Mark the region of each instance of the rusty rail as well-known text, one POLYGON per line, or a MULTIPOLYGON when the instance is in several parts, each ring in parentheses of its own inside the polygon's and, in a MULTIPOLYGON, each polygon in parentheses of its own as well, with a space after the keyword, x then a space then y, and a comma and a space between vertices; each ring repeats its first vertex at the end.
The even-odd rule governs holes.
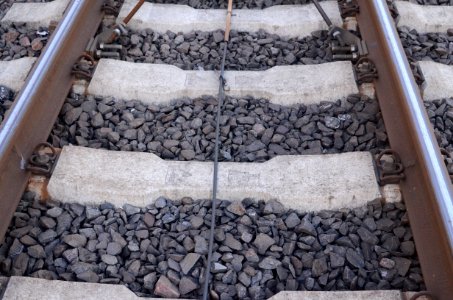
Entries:
POLYGON ((401 181, 400 185, 407 209, 425 282, 428 290, 438 299, 452 299, 453 291, 453 257, 452 253, 453 245, 453 193, 452 186, 430 123, 418 88, 412 75, 410 67, 405 55, 390 13, 385 0, 358 0, 360 8, 357 18, 362 36, 367 43, 370 58, 375 62, 379 76, 375 81, 376 90, 389 139, 392 149, 398 153, 405 168, 405 179, 401 181))
POLYGON ((44 51, 30 73, 26 82, 0 128, 0 241, 2 241, 7 228, 27 183, 30 173, 25 170, 25 166, 36 145, 46 141, 63 103, 71 87, 72 81, 71 70, 86 46, 90 38, 94 35, 100 24, 103 14, 101 10, 104 0, 72 0, 63 18, 59 23, 44 51))

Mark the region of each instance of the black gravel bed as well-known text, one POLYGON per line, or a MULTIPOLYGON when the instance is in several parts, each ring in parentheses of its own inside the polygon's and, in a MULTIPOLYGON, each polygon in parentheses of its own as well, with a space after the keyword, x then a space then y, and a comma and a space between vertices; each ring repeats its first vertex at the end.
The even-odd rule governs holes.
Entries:
MULTIPOLYGON (((377 102, 357 95, 351 95, 346 99, 333 102, 322 102, 318 105, 297 105, 289 107, 272 104, 266 100, 249 98, 240 99, 226 98, 221 121, 221 161, 265 161, 277 155, 334 153, 354 151, 375 151, 387 147, 387 137, 377 102)), ((182 160, 212 160, 215 137, 215 118, 217 107, 217 99, 210 97, 178 100, 166 106, 145 105, 138 101, 117 101, 113 98, 96 98, 73 95, 66 100, 49 139, 54 146, 61 147, 68 144, 113 150, 151 152, 165 159, 182 160)))
MULTIPOLYGON (((168 31, 164 34, 160 34, 151 30, 145 30, 138 32, 130 32, 128 36, 122 37, 120 42, 124 47, 121 59, 129 61, 151 63, 161 63, 174 65, 186 70, 208 70, 219 69, 223 53, 223 41, 224 35, 223 31, 207 32, 198 31, 185 34, 168 31)), ((311 64, 318 64, 333 61, 329 45, 329 39, 327 31, 315 31, 309 36, 297 38, 287 38, 261 31, 254 33, 231 31, 225 68, 231 70, 263 70, 278 65, 311 64)))
POLYGON ((431 101, 430 102, 426 101, 424 102, 430 121, 434 126, 434 132, 436 136, 439 146, 446 149, 448 152, 453 153, 453 98, 449 98, 447 99, 443 99, 431 101))
MULTIPOLYGON (((419 291, 425 288, 405 207, 402 203, 384 204, 377 200, 359 208, 305 213, 288 210, 276 201, 265 202, 246 199, 240 202, 221 201, 218 211, 213 260, 213 290, 219 299, 264 299, 284 290, 354 290, 397 289, 407 291, 419 291)), ((97 206, 84 206, 77 204, 50 203, 43 205, 33 201, 33 195, 25 194, 9 227, 4 244, 0 248, 0 273, 6 276, 29 276, 48 279, 123 284, 140 296, 155 296, 200 298, 207 256, 210 219, 210 201, 185 198, 175 202, 159 197, 155 203, 143 208, 127 205, 117 208, 108 203, 97 206)))
POLYGON ((0 19, 2 19, 4 15, 6 15, 7 12, 11 6, 15 3, 33 2, 37 3, 42 2, 51 2, 54 0, 0 0, 0 19))
POLYGON ((0 124, 3 122, 4 116, 7 110, 12 106, 15 94, 8 88, 4 86, 0 85, 0 124))
POLYGON ((414 29, 409 29, 405 27, 398 28, 399 34, 401 40, 407 56, 417 61, 421 61, 428 60, 449 65, 453 64, 453 28, 444 33, 434 33, 420 34, 414 29))
MULTIPOLYGON (((244 0, 246 1, 240 0, 236 1, 233 1, 232 5, 233 9, 249 8, 254 9, 261 9, 277 5, 291 5, 310 4, 312 0, 244 0)), ((194 8, 201 9, 226 9, 228 5, 228 1, 212 0, 214 1, 206 0, 147 0, 147 2, 155 3, 168 4, 174 4, 187 5, 194 8)))
POLYGON ((1 277, 0 275, 0 298, 1 300, 6 289, 9 279, 10 278, 5 277, 1 277))
POLYGON ((424 5, 438 5, 449 6, 453 5, 453 0, 402 0, 405 1, 410 2, 415 4, 424 5))
POLYGON ((49 32, 47 28, 41 28, 38 30, 29 30, 22 24, 10 25, 12 26, 0 25, 0 60, 7 61, 24 57, 38 57, 41 53, 41 51, 48 41, 49 32))

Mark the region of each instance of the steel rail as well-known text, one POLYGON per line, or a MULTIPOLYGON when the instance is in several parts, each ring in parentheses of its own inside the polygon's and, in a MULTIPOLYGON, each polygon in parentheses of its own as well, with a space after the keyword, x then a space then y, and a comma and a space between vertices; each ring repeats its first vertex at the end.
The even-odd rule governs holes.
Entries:
POLYGON ((370 58, 375 62, 378 71, 379 77, 375 82, 376 91, 387 132, 392 149, 398 153, 405 168, 405 179, 401 181, 400 185, 407 210, 427 290, 433 294, 437 299, 451 299, 453 292, 453 193, 452 185, 426 112, 420 92, 413 76, 390 12, 384 0, 358 0, 360 8, 357 18, 362 36, 367 43, 370 58))
POLYGON ((68 7, 63 17, 38 60, 29 75, 21 91, 16 98, 0 129, 0 241, 3 240, 4 235, 26 185, 30 174, 25 169, 26 163, 36 145, 46 141, 72 84, 73 79, 71 73, 72 68, 88 43, 89 39, 95 35, 103 16, 101 9, 104 0, 73 0, 68 7))

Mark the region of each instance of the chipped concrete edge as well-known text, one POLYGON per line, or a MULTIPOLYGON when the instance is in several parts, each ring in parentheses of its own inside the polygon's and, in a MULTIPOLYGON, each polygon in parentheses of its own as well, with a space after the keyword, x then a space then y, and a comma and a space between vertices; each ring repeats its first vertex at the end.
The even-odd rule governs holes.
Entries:
MULTIPOLYGON (((273 6, 258 10, 244 9, 235 9, 232 20, 231 29, 243 32, 254 32, 262 30, 272 34, 277 34, 281 36, 293 37, 308 36, 313 32, 319 30, 328 30, 327 26, 313 4, 307 4, 305 5, 283 5, 273 6)), ((195 9, 187 5, 162 4, 146 2, 128 24, 128 27, 134 30, 141 30, 152 29, 157 32, 164 32, 168 31, 186 33, 199 30, 206 31, 224 30, 227 13, 225 9, 195 9)), ((337 1, 323 1, 321 4, 334 25, 342 26, 342 20, 338 6, 337 1)), ((138 0, 126 0, 118 16, 118 20, 122 21, 133 7, 135 6, 138 0)))
MULTIPOLYGON (((124 285, 118 285, 94 283, 75 282, 71 282, 55 280, 50 280, 28 277, 18 277, 14 276, 10 278, 3 296, 2 300, 16 300, 18 299, 25 300, 60 299, 83 300, 112 300, 116 299, 127 300, 137 300, 142 299, 157 300, 157 298, 141 298, 136 295, 124 285)), ((413 292, 404 293, 398 290, 381 290, 377 291, 330 291, 326 292, 316 291, 290 291, 281 292, 268 299, 271 300, 297 300, 301 299, 310 300, 346 300, 350 299, 363 300, 379 300, 383 299, 390 300, 402 300, 413 295, 413 292)), ((0 280, 4 279, 0 277, 0 280)))
POLYGON ((63 16, 69 5, 72 0, 55 0, 51 2, 35 3, 14 3, 12 7, 7 12, 5 16, 0 20, 0 24, 10 25, 17 23, 25 23, 26 29, 37 29, 40 27, 48 27, 53 22, 58 22, 63 16))
MULTIPOLYGON (((55 280, 50 280, 28 277, 18 277, 14 276, 10 278, 2 299, 5 300, 31 300, 54 299, 89 300, 111 300, 115 299, 128 300, 135 300, 144 299, 136 295, 124 285, 118 285, 94 283, 76 282, 71 282, 55 280)), ((151 300, 157 300, 157 298, 145 298, 151 300)))
MULTIPOLYGON (((180 199, 184 197, 190 197, 194 199, 207 199, 211 197, 212 164, 208 162, 192 161, 172 161, 164 160, 153 154, 140 152, 121 152, 73 146, 65 146, 49 182, 48 191, 52 199, 83 204, 95 204, 109 202, 116 206, 121 206, 127 203, 141 207, 149 204, 159 197, 171 199, 180 199)), ((348 152, 343 154, 305 155, 285 155, 275 157, 263 163, 250 163, 222 162, 219 167, 219 191, 218 198, 239 201, 245 198, 253 198, 266 201, 277 200, 287 207, 301 211, 335 210, 347 207, 359 207, 377 199, 384 199, 377 183, 370 152, 348 152), (348 168, 348 172, 343 171, 348 168)))

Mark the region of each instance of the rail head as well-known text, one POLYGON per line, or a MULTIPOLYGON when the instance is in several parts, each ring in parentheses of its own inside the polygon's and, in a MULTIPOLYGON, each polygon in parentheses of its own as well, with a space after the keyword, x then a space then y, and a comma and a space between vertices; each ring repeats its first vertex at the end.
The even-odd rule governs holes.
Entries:
POLYGON ((410 68, 392 17, 385 0, 358 0, 360 8, 357 18, 362 36, 367 43, 370 58, 374 61, 378 70, 379 78, 375 81, 376 91, 392 149, 398 153, 405 168, 405 179, 400 184, 403 196, 406 204, 427 289, 433 293, 438 299, 448 299, 453 293, 453 192, 452 185, 431 125, 423 104, 423 100, 410 68))
POLYGON ((102 20, 103 14, 102 10, 103 0, 72 0, 59 24, 41 55, 31 71, 21 91, 16 98, 0 129, 0 240, 2 240, 28 180, 29 174, 24 168, 36 145, 46 141, 61 108, 72 84, 72 78, 71 71, 90 39, 96 32, 102 20))

